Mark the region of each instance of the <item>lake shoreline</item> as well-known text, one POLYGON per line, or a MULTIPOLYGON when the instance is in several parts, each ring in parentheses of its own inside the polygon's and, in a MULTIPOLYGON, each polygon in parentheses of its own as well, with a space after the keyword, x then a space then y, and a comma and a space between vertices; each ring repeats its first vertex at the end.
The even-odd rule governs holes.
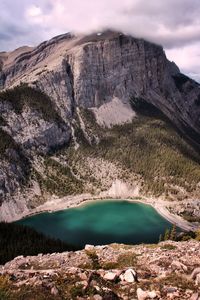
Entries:
POLYGON ((149 205, 155 209, 161 216, 172 224, 174 224, 181 229, 185 231, 194 231, 199 229, 199 225, 194 224, 190 223, 179 216, 175 214, 173 214, 168 210, 167 206, 169 202, 163 200, 151 198, 139 197, 133 197, 135 198, 127 197, 107 197, 93 196, 89 194, 81 194, 81 195, 65 197, 61 198, 54 198, 48 201, 34 209, 25 212, 17 216, 12 222, 38 214, 48 212, 50 213, 77 207, 91 203, 96 201, 117 200, 122 200, 131 202, 136 203, 140 203, 145 205, 149 205))

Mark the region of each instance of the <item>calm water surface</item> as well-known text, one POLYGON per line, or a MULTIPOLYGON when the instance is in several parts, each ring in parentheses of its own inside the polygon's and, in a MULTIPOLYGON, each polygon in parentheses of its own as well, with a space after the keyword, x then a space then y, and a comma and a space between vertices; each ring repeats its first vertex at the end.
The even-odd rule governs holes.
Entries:
POLYGON ((165 229, 171 227, 171 224, 161 216, 150 206, 138 203, 133 203, 126 201, 113 200, 109 201, 95 201, 78 207, 51 213, 43 213, 23 219, 17 222, 18 223, 32 227, 38 231, 55 238, 58 238, 74 245, 83 246, 86 244, 101 245, 115 242, 128 244, 149 243, 157 242, 161 233, 164 233, 165 229))

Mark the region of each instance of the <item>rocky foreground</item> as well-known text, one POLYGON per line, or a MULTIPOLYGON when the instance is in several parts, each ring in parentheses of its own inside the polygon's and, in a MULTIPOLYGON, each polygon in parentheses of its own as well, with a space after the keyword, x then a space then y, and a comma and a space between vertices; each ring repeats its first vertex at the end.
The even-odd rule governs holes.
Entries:
POLYGON ((200 243, 193 240, 183 242, 173 242, 171 241, 163 242, 157 245, 146 245, 130 246, 119 244, 115 244, 103 246, 93 246, 87 245, 83 251, 58 253, 28 257, 20 256, 0 267, 0 299, 92 299, 96 300, 107 299, 136 299, 140 300, 151 299, 185 299, 196 300, 200 299, 200 243))

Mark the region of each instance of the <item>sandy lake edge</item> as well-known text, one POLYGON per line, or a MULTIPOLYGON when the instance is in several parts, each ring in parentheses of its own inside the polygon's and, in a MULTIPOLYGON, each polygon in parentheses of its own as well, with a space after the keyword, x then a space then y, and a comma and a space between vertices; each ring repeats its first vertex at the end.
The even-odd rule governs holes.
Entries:
MULTIPOLYGON (((101 198, 100 196, 93 196, 90 194, 82 194, 80 195, 72 196, 68 196, 61 198, 54 198, 35 208, 27 211, 23 213, 16 216, 12 221, 17 221, 23 218, 29 217, 38 214, 46 212, 50 213, 71 208, 73 208, 90 203, 95 201, 118 200, 123 200, 131 202, 136 202, 151 206, 165 219, 185 231, 194 231, 200 228, 200 225, 198 224, 191 223, 185 220, 181 217, 175 214, 173 214, 167 209, 167 205, 173 203, 159 199, 140 197, 105 197, 101 198)), ((173 204, 176 205, 176 203, 173 204)))

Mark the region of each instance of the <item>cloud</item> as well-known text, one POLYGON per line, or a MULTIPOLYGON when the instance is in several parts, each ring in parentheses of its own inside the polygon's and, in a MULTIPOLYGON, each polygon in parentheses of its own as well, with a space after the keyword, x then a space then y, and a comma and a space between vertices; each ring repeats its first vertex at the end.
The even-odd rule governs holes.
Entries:
POLYGON ((26 13, 28 18, 29 17, 32 18, 30 17, 36 18, 42 15, 42 11, 40 7, 35 5, 31 5, 27 10, 26 13))
POLYGON ((111 28, 125 32, 163 45, 166 50, 169 57, 178 63, 181 68, 192 74, 199 74, 198 67, 198 49, 200 38, 200 4, 199 0, 155 0, 148 1, 144 0, 41 0, 1 0, 0 5, 0 38, 1 48, 9 49, 14 48, 23 44, 36 44, 55 35, 69 31, 85 33, 106 28, 111 28), (180 59, 184 53, 184 58, 180 59))
POLYGON ((180 66, 182 72, 193 78, 197 81, 200 82, 200 41, 191 45, 189 44, 179 48, 174 48, 166 50, 167 57, 171 60, 177 59, 176 60, 176 64, 180 66))
MULTIPOLYGON (((51 8, 48 12, 44 13, 41 19, 41 25, 45 26, 51 29, 54 24, 56 30, 64 31, 87 32, 101 29, 107 27, 112 28, 126 32, 138 37, 142 37, 161 44, 166 48, 171 48, 175 46, 182 46, 188 43, 195 42, 200 39, 200 22, 199 18, 200 12, 200 5, 199 0, 152 0, 148 2, 145 0, 95 0, 64 0, 49 0, 51 8)), ((33 16, 26 22, 33 23, 38 22, 37 17, 33 16)))

